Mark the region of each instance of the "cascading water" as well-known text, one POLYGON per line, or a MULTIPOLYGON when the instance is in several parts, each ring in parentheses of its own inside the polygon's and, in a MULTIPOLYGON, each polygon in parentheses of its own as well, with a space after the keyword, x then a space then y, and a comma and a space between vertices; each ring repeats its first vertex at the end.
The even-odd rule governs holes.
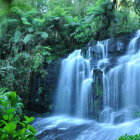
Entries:
POLYGON ((140 106, 140 93, 139 95, 140 89, 140 79, 139 81, 140 73, 139 75, 140 69, 140 43, 140 31, 138 31, 136 35, 131 41, 129 44, 128 49, 126 55, 122 56, 118 60, 117 66, 113 68, 103 77, 104 85, 104 109, 101 114, 103 119, 107 122, 109 122, 114 123, 115 119, 119 119, 121 116, 121 121, 125 121, 132 120, 135 116, 136 111, 140 111, 138 109, 140 106), (106 119, 105 117, 106 114, 106 119))
POLYGON ((64 116, 56 116, 48 118, 38 118, 34 125, 38 131, 38 137, 42 140, 53 140, 57 139, 64 140, 86 140, 84 139, 93 140, 117 140, 118 137, 127 133, 132 135, 135 134, 140 133, 140 119, 135 119, 135 114, 140 107, 140 67, 140 31, 138 31, 129 44, 125 55, 117 59, 117 63, 113 67, 106 71, 106 67, 110 62, 110 57, 108 53, 109 44, 109 40, 103 41, 97 43, 97 49, 99 49, 99 58, 97 62, 92 67, 92 61, 90 52, 90 48, 89 48, 87 57, 85 59, 82 55, 81 50, 77 50, 70 54, 66 59, 62 60, 59 80, 58 84, 56 100, 55 105, 55 115, 62 115, 64 116), (100 123, 96 122, 92 120, 87 120, 93 112, 92 108, 94 104, 93 97, 95 93, 92 89, 92 85, 94 84, 93 73, 94 69, 99 69, 102 71, 103 93, 103 109, 100 113, 100 123), (47 132, 47 135, 43 135, 47 132), (68 116, 63 115, 65 114, 68 116))
POLYGON ((57 95, 56 99, 55 110, 56 113, 71 114, 81 117, 88 117, 89 111, 90 105, 91 107, 92 100, 90 100, 92 95, 91 94, 91 85, 93 80, 90 66, 90 60, 88 59, 84 59, 82 55, 81 54, 81 50, 76 50, 65 59, 62 61, 61 66, 61 70, 60 79, 57 91, 57 95))

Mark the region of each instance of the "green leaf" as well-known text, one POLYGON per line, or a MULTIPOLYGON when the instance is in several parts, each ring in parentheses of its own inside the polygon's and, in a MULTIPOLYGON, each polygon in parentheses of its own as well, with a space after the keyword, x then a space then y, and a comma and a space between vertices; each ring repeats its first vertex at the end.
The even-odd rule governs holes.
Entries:
POLYGON ((8 89, 4 88, 0 88, 0 95, 4 94, 4 92, 8 89))
POLYGON ((28 32, 33 33, 31 32, 35 32, 34 31, 33 27, 29 27, 28 29, 27 27, 28 32))
POLYGON ((7 122, 5 120, 1 120, 0 123, 5 124, 3 125, 7 125, 7 122))
POLYGON ((26 128, 24 128, 19 132, 23 135, 25 135, 26 131, 26 128))
POLYGON ((26 124, 23 122, 18 121, 20 122, 18 122, 23 128, 26 127, 26 124))
POLYGON ((31 125, 27 125, 27 129, 29 130, 34 134, 36 134, 36 129, 31 125))
POLYGON ((23 41, 26 45, 29 41, 31 41, 33 37, 33 34, 28 34, 24 37, 23 41))
POLYGON ((17 43, 21 38, 22 33, 19 31, 17 29, 14 35, 14 43, 17 43))
POLYGON ((7 131, 7 133, 10 133, 15 130, 17 126, 15 122, 11 122, 7 124, 4 128, 5 131, 7 131))
POLYGON ((43 54, 41 55, 45 56, 48 55, 49 56, 52 54, 46 51, 41 53, 43 54))
POLYGON ((24 121, 28 124, 32 122, 35 118, 34 117, 30 117, 24 116, 24 117, 26 121, 24 121))
POLYGON ((43 39, 47 39, 48 37, 48 33, 44 32, 41 32, 41 36, 43 39))
POLYGON ((10 97, 13 99, 15 99, 17 96, 16 92, 8 92, 10 97))
POLYGON ((21 19, 23 23, 23 24, 27 25, 31 25, 32 24, 28 22, 27 18, 21 18, 21 19))
POLYGON ((14 116, 12 115, 3 115, 3 119, 7 121, 7 120, 11 121, 12 120, 14 116))
POLYGON ((9 115, 9 120, 11 121, 13 119, 14 115, 9 115))
POLYGON ((11 108, 11 109, 6 110, 5 113, 8 114, 13 114, 15 112, 15 108, 11 108))
POLYGON ((8 139, 9 135, 7 134, 2 134, 2 138, 1 136, 2 140, 4 140, 8 139))
POLYGON ((45 49, 48 50, 53 50, 48 46, 44 46, 45 49))
POLYGON ((42 27, 44 23, 44 19, 36 18, 34 18, 32 22, 35 27, 38 28, 42 27))
POLYGON ((3 119, 6 120, 8 120, 9 116, 8 118, 8 115, 3 115, 3 119))
POLYGON ((56 20, 57 20, 57 21, 61 19, 60 17, 55 17, 57 18, 53 18, 56 20))

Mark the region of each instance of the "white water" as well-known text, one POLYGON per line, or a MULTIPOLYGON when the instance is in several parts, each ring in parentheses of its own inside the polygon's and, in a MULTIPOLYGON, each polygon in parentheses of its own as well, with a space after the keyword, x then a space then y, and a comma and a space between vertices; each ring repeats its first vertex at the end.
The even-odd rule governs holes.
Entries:
POLYGON ((138 31, 136 35, 131 41, 129 44, 128 49, 126 55, 123 56, 118 59, 117 63, 118 63, 116 67, 112 68, 103 78, 104 84, 104 109, 101 114, 101 115, 105 122, 108 122, 113 123, 116 119, 120 119, 120 118, 124 121, 129 121, 134 119, 137 111, 140 111, 140 70, 140 43, 140 31, 138 31), (105 117, 105 113, 106 115, 106 120, 105 117))
POLYGON ((90 98, 92 98, 91 91, 91 85, 93 80, 92 77, 92 72, 90 66, 90 60, 88 59, 84 59, 82 55, 81 54, 81 50, 76 50, 65 59, 62 61, 61 65, 60 76, 59 85, 58 85, 56 101, 55 108, 55 113, 58 114, 66 114, 73 115, 81 117, 88 117, 89 111, 89 109, 91 105, 90 98))
POLYGON ((60 130, 65 132, 57 134, 53 131, 53 134, 49 134, 40 140, 55 140, 55 138, 62 140, 117 140, 121 135, 128 134, 134 135, 135 134, 140 133, 140 119, 135 119, 135 115, 138 110, 139 112, 140 104, 140 31, 138 31, 134 38, 130 42, 126 54, 117 60, 117 65, 111 69, 106 73, 105 68, 106 64, 109 63, 108 48, 108 40, 102 42, 98 42, 97 44, 102 53, 100 59, 97 64, 97 68, 103 72, 103 109, 100 114, 100 119, 101 123, 85 119, 89 117, 92 110, 91 106, 93 105, 92 96, 92 84, 94 80, 92 75, 93 71, 91 67, 90 49, 86 58, 83 57, 80 50, 75 51, 62 61, 61 67, 60 78, 58 86, 55 107, 55 114, 67 114, 67 116, 56 116, 48 118, 41 118, 36 121, 34 125, 37 129, 39 134, 44 133, 45 130, 60 130), (113 124, 115 123, 120 123, 117 125, 113 124), (73 129, 76 127, 78 129, 73 129))

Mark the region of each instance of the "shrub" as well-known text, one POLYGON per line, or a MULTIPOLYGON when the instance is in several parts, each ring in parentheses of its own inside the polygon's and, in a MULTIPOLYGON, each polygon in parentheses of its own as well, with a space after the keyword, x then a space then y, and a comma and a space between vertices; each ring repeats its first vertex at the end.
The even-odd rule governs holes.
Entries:
POLYGON ((125 134, 126 135, 122 136, 117 140, 140 140, 140 134, 133 135, 129 135, 125 134))
POLYGON ((24 116, 22 114, 23 103, 22 105, 21 100, 19 96, 17 96, 16 92, 4 92, 7 90, 3 89, 0 89, 0 139, 3 140, 33 140, 37 139, 35 137, 36 130, 30 124, 34 119, 34 117, 30 117, 24 116))

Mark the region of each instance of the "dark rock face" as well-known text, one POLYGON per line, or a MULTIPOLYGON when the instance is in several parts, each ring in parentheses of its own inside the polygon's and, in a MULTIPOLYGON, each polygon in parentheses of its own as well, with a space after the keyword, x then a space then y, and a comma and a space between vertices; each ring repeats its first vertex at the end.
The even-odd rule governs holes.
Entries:
POLYGON ((53 107, 53 98, 57 85, 58 78, 59 72, 59 66, 60 60, 56 61, 54 61, 44 68, 47 73, 46 77, 41 77, 41 75, 39 74, 33 74, 31 81, 31 86, 30 98, 27 109, 30 110, 41 113, 47 112, 51 112, 53 107))
POLYGON ((81 134, 80 133, 88 128, 90 126, 83 124, 85 125, 73 126, 72 126, 65 130, 56 128, 54 130, 54 128, 50 130, 46 130, 41 133, 42 134, 37 135, 37 138, 40 140, 69 140, 76 139, 77 136, 81 134))
POLYGON ((103 107, 102 106, 103 102, 102 104, 103 100, 103 89, 102 74, 103 74, 101 70, 97 69, 94 69, 93 73, 94 77, 93 88, 93 109, 94 111, 93 116, 96 117, 94 118, 98 120, 99 116, 100 109, 101 111, 103 107))
MULTIPOLYGON (((130 34, 116 38, 113 38, 109 39, 108 44, 108 53, 109 57, 114 57, 123 55, 127 50, 127 48, 128 44, 134 35, 133 34, 130 34)), ((97 45, 95 43, 98 41, 91 40, 88 45, 88 47, 91 47, 90 53, 91 51, 91 53, 94 58, 94 59, 98 60, 101 56, 101 51, 97 45)), ((104 42, 107 40, 104 40, 100 42, 104 42)))
POLYGON ((128 35, 120 37, 116 38, 113 38, 109 40, 109 45, 108 43, 109 49, 108 51, 111 56, 118 56, 122 55, 126 52, 128 43, 129 43, 132 37, 132 35, 128 35))
POLYGON ((124 122, 125 118, 125 114, 122 112, 123 113, 119 113, 115 115, 114 122, 112 123, 117 124, 124 122))
POLYGON ((47 119, 45 115, 45 117, 41 115, 42 116, 37 117, 37 115, 32 125, 36 128, 37 132, 38 132, 36 136, 38 140, 73 140, 77 139, 78 136, 83 132, 92 126, 97 128, 98 129, 100 128, 95 121, 84 120, 76 118, 70 117, 70 118, 65 116, 61 116, 49 117, 47 119))

